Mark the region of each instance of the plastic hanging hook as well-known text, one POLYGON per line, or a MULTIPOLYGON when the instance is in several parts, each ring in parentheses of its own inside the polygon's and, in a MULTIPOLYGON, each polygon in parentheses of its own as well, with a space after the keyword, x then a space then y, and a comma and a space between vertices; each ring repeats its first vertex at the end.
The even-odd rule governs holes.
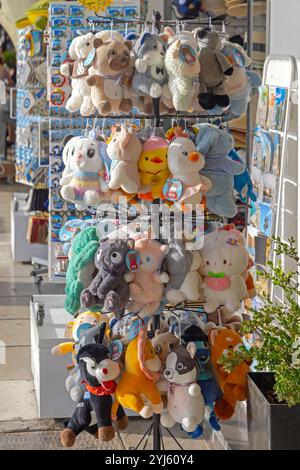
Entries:
POLYGON ((128 33, 128 22, 126 22, 125 27, 125 39, 127 37, 128 33))
POLYGON ((111 39, 113 39, 113 28, 114 26, 113 19, 112 19, 110 24, 111 28, 111 39))

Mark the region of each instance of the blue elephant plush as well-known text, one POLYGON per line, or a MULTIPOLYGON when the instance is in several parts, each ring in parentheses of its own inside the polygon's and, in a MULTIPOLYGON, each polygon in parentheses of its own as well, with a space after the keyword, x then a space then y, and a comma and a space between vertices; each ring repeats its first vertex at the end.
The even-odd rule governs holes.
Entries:
MULTIPOLYGON (((234 188, 238 195, 241 202, 246 203, 248 197, 251 201, 256 202, 257 198, 253 190, 253 185, 247 168, 245 168, 245 171, 239 175, 234 175, 234 188)), ((229 156, 233 161, 243 163, 243 162, 238 153, 233 149, 229 154, 229 156)))
POLYGON ((219 216, 224 217, 231 218, 235 216, 237 212, 237 208, 234 199, 234 176, 242 174, 245 169, 244 163, 239 161, 234 161, 228 156, 229 152, 233 150, 234 146, 234 139, 228 132, 211 124, 205 123, 197 126, 198 132, 196 139, 196 145, 197 149, 205 158, 205 165, 200 173, 210 179, 212 183, 212 188, 206 193, 207 207, 210 212, 219 216))

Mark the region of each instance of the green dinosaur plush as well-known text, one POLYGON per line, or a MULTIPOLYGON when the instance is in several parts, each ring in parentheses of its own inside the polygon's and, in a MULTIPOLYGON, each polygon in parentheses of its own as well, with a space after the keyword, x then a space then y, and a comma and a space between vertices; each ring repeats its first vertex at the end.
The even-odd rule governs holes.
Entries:
POLYGON ((97 235, 97 231, 95 227, 87 227, 75 236, 72 243, 72 251, 66 277, 66 285, 65 294, 66 292, 65 308, 70 314, 74 315, 80 310, 80 296, 82 291, 89 286, 92 280, 95 269, 94 257, 99 245, 99 239, 97 235))

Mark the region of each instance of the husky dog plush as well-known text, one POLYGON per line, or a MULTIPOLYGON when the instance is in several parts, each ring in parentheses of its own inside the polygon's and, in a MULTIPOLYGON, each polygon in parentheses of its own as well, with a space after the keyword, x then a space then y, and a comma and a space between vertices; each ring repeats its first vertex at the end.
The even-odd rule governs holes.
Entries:
POLYGON ((154 98, 160 98, 163 94, 170 98, 170 93, 168 87, 168 78, 164 64, 166 49, 165 43, 161 37, 156 34, 145 32, 137 41, 134 47, 134 52, 136 56, 135 67, 135 71, 132 84, 133 92, 138 96, 144 96, 154 98))

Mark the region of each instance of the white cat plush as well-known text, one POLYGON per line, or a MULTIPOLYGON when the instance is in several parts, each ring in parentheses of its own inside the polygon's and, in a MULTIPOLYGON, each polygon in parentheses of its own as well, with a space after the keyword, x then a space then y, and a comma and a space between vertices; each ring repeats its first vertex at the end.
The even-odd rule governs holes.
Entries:
POLYGON ((249 255, 245 246, 245 242, 241 233, 230 226, 226 226, 221 229, 205 235, 204 240, 204 246, 200 253, 202 261, 201 263, 200 272, 203 278, 203 288, 206 301, 204 308, 207 313, 212 313, 220 306, 225 306, 230 312, 234 312, 240 308, 240 302, 248 297, 247 290, 243 275, 246 270, 248 265, 249 255))
POLYGON ((75 203, 78 209, 83 209, 88 206, 97 207, 101 201, 110 199, 110 191, 107 183, 108 179, 107 170, 101 157, 101 145, 106 145, 90 137, 81 137, 73 139, 67 143, 68 148, 68 152, 67 168, 69 173, 64 172, 60 183, 62 184, 61 193, 62 197, 67 201, 75 203))

